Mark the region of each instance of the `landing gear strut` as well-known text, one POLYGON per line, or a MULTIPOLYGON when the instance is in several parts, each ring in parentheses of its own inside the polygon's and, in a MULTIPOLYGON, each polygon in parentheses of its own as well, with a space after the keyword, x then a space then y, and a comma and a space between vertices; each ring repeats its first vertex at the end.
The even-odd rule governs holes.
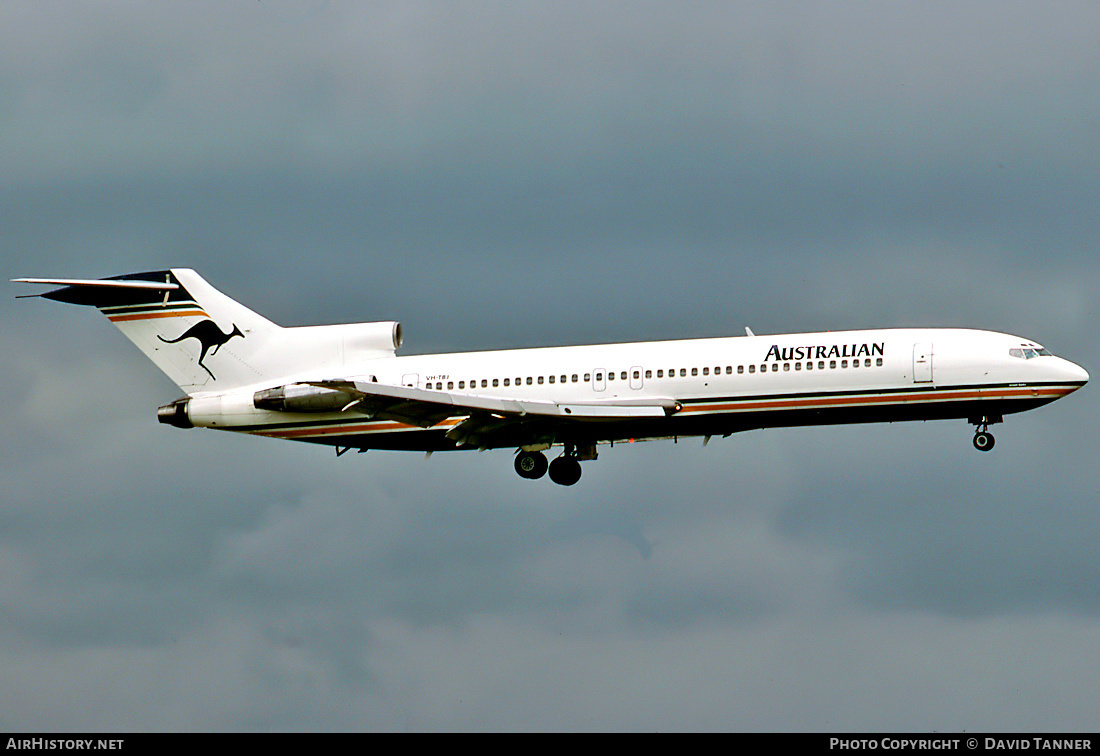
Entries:
POLYGON ((1001 422, 1001 416, 984 416, 980 418, 970 418, 970 421, 976 426, 973 440, 973 444, 976 449, 983 452, 988 452, 994 447, 995 439, 993 435, 988 432, 988 426, 993 423, 1001 422))

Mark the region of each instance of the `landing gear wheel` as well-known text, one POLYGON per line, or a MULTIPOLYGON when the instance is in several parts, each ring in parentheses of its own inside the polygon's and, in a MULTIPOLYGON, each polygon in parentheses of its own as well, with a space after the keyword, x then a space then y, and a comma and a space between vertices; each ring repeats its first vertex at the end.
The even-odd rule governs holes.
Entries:
POLYGON ((995 441, 994 436, 990 433, 986 431, 980 431, 975 434, 973 441, 973 444, 976 449, 983 452, 988 452, 994 447, 995 441))
POLYGON ((581 476, 581 468, 579 463, 574 457, 564 455, 555 459, 549 465, 549 474, 552 481, 560 485, 567 486, 571 486, 578 482, 581 476))
POLYGON ((528 479, 537 479, 546 474, 548 467, 548 463, 546 457, 540 452, 525 452, 521 451, 516 457, 514 463, 516 472, 522 477, 528 479))

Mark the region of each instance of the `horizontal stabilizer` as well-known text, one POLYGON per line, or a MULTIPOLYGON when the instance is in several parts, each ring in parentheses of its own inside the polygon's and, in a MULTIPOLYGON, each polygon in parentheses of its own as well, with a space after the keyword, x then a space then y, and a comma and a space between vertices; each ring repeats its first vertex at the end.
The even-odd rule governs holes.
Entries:
POLYGON ((133 305, 141 303, 154 303, 167 304, 169 300, 175 300, 187 295, 178 281, 174 280, 169 271, 160 271, 98 279, 34 278, 16 278, 12 282, 64 287, 33 295, 25 295, 19 298, 38 297, 66 303, 93 306, 99 308, 122 305, 133 305))
POLYGON ((37 284, 85 287, 148 289, 162 291, 178 290, 179 284, 148 281, 135 281, 96 279, 87 280, 83 279, 21 278, 11 280, 15 282, 37 284))

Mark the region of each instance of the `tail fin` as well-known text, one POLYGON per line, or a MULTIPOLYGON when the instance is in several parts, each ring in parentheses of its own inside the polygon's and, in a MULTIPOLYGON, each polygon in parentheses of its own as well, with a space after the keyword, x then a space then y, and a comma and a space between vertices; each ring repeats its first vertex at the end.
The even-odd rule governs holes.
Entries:
POLYGON ((283 329, 216 290, 191 269, 173 269, 132 274, 97 280, 43 279, 16 279, 22 282, 61 285, 65 287, 39 295, 52 300, 96 307, 172 380, 189 394, 198 391, 227 389, 258 382, 263 376, 255 360, 267 343, 283 329))
POLYGON ((131 274, 98 280, 46 279, 15 279, 21 282, 59 285, 64 287, 35 296, 98 308, 148 357, 188 394, 227 390, 260 383, 271 383, 289 376, 311 375, 315 381, 364 373, 377 358, 393 357, 402 340, 401 325, 393 321, 282 328, 214 289, 191 269, 175 268, 170 270, 131 274))

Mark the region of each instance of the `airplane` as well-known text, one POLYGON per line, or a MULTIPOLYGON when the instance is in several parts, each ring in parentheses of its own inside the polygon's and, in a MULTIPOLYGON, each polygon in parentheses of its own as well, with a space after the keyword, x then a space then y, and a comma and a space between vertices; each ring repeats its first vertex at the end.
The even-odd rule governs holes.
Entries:
POLYGON ((1010 414, 1039 407, 1080 389, 1088 380, 1088 372, 1030 340, 997 332, 955 328, 858 330, 757 336, 747 327, 743 336, 630 343, 396 356, 404 340, 400 323, 392 321, 282 328, 218 291, 191 269, 175 268, 92 280, 27 278, 12 281, 63 287, 30 296, 98 308, 186 394, 158 409, 159 422, 179 428, 199 427, 333 446, 338 457, 350 450, 444 450, 513 448, 517 474, 530 480, 548 475, 557 484, 570 487, 581 478, 580 462, 597 459, 599 445, 647 440, 721 436, 761 428, 962 418, 975 427, 974 448, 987 453, 995 444, 988 427, 1010 414), (560 447, 562 453, 549 463, 544 452, 560 447))

